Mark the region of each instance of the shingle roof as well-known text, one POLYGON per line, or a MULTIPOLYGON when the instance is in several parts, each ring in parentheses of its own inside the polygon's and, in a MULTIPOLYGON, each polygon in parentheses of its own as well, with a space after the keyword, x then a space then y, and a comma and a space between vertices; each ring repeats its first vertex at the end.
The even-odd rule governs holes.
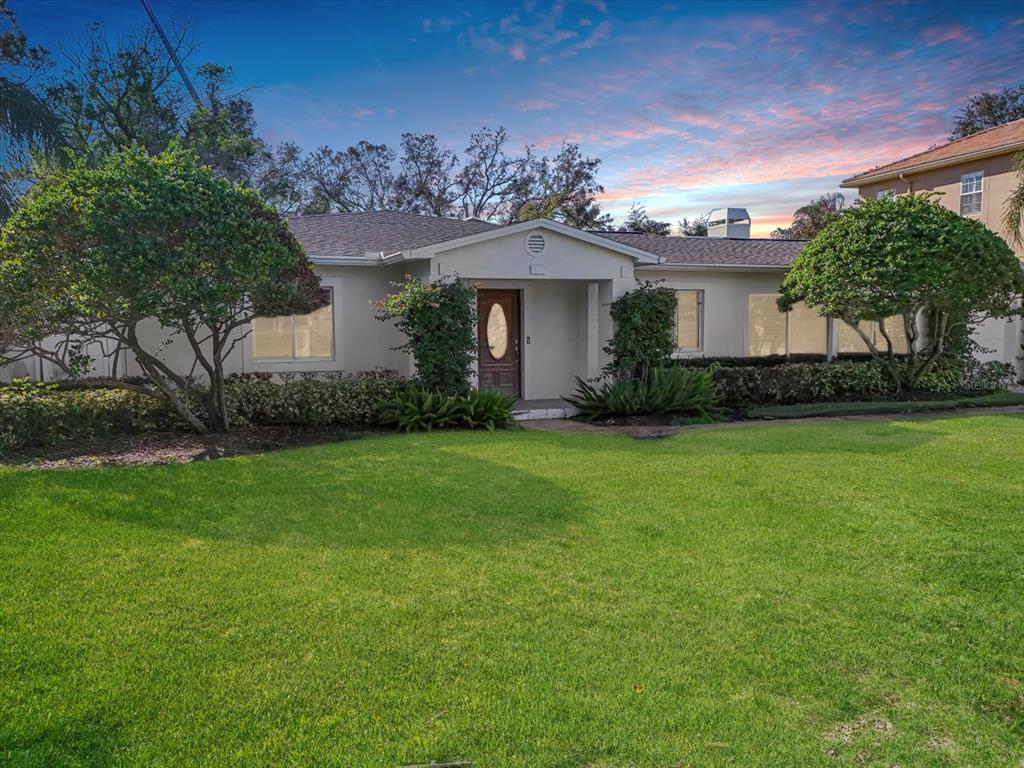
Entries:
POLYGON ((750 239, 703 237, 663 236, 643 233, 593 232, 598 235, 643 250, 660 257, 664 263, 693 265, 726 266, 787 267, 800 252, 807 241, 800 240, 750 239))
MULTIPOLYGON (((423 247, 500 228, 494 224, 478 220, 460 220, 391 211, 378 211, 298 216, 288 219, 288 226, 312 258, 365 258, 378 260, 381 254, 390 255, 403 250, 423 247)), ((722 266, 787 267, 801 250, 805 241, 661 236, 637 233, 595 232, 591 233, 646 252, 661 259, 662 263, 722 266)))
POLYGON ((383 252, 386 256, 402 250, 426 246, 490 230, 498 225, 474 219, 460 220, 392 211, 374 211, 297 216, 288 219, 288 226, 310 256, 334 258, 365 257, 370 254, 376 256, 383 252))
POLYGON ((850 177, 842 182, 843 186, 852 186, 875 177, 914 169, 920 166, 938 164, 954 164, 957 159, 974 155, 978 153, 997 152, 1004 149, 1008 152, 1024 147, 1024 119, 1021 119, 982 131, 940 146, 850 177))

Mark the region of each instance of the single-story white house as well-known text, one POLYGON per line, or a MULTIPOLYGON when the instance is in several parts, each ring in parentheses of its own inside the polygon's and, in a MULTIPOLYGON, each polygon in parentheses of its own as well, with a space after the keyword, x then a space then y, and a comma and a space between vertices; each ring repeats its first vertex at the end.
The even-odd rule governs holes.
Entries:
MULTIPOLYGON (((392 291, 392 284, 410 275, 425 281, 455 275, 478 286, 480 349, 476 381, 528 400, 557 398, 574 390, 574 377, 596 377, 608 360, 602 350, 613 332, 609 303, 644 280, 660 281, 677 292, 676 356, 833 355, 866 351, 859 336, 843 324, 828 320, 801 306, 785 315, 775 305, 782 278, 804 241, 750 238, 746 210, 723 208, 708 237, 683 237, 581 230, 545 219, 502 226, 479 220, 459 220, 388 211, 298 216, 288 222, 331 294, 330 305, 307 316, 259 319, 228 362, 228 372, 272 372, 359 371, 382 367, 412 374, 414 362, 396 349, 404 340, 391 322, 378 321, 371 302, 392 291)), ((58 378, 57 371, 41 360, 24 360, 0 370, 2 377, 58 378)), ((192 372, 195 360, 186 342, 177 339, 160 352, 180 372, 192 372)), ((131 375, 138 372, 134 361, 122 357, 116 362, 94 349, 97 375, 131 375)), ((991 358, 1013 362, 1016 349, 993 350, 991 358)), ((154 323, 150 330, 154 347, 168 336, 154 323)))

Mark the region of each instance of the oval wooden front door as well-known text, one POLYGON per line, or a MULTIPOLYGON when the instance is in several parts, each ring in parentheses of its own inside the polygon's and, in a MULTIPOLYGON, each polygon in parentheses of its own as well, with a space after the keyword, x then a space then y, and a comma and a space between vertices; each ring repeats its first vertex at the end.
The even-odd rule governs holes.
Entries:
POLYGON ((515 290, 501 290, 483 289, 478 291, 478 371, 479 387, 498 389, 512 396, 519 396, 521 375, 519 292, 515 290))

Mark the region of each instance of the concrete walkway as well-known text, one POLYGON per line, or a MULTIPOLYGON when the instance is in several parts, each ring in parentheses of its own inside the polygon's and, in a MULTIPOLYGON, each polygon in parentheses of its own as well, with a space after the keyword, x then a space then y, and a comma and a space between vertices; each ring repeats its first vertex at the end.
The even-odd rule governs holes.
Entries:
POLYGON ((519 422, 524 428, 542 431, 556 431, 625 436, 639 439, 662 438, 693 430, 778 426, 796 424, 875 421, 896 421, 919 420, 1000 414, 1014 414, 1024 416, 1024 406, 964 408, 928 412, 829 416, 787 419, 756 419, 681 426, 653 425, 600 425, 569 419, 528 420, 519 422))

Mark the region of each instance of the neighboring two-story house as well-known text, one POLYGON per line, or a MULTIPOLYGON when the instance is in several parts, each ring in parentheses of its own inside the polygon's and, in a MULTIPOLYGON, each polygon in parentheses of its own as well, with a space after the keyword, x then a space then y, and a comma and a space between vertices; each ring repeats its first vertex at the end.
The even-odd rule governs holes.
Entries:
MULTIPOLYGON (((877 197, 889 194, 930 191, 941 193, 940 203, 963 215, 976 218, 1005 239, 1024 263, 1024 247, 1016 244, 1012 233, 1006 231, 1002 220, 1006 201, 1020 180, 1013 167, 1015 154, 1024 151, 1024 118, 980 132, 853 176, 843 181, 841 187, 856 189, 861 197, 877 197)), ((988 320, 977 329, 974 339, 989 352, 978 354, 982 360, 999 360, 1017 365, 1020 371, 1024 329, 1019 318, 1008 321, 988 320)))

